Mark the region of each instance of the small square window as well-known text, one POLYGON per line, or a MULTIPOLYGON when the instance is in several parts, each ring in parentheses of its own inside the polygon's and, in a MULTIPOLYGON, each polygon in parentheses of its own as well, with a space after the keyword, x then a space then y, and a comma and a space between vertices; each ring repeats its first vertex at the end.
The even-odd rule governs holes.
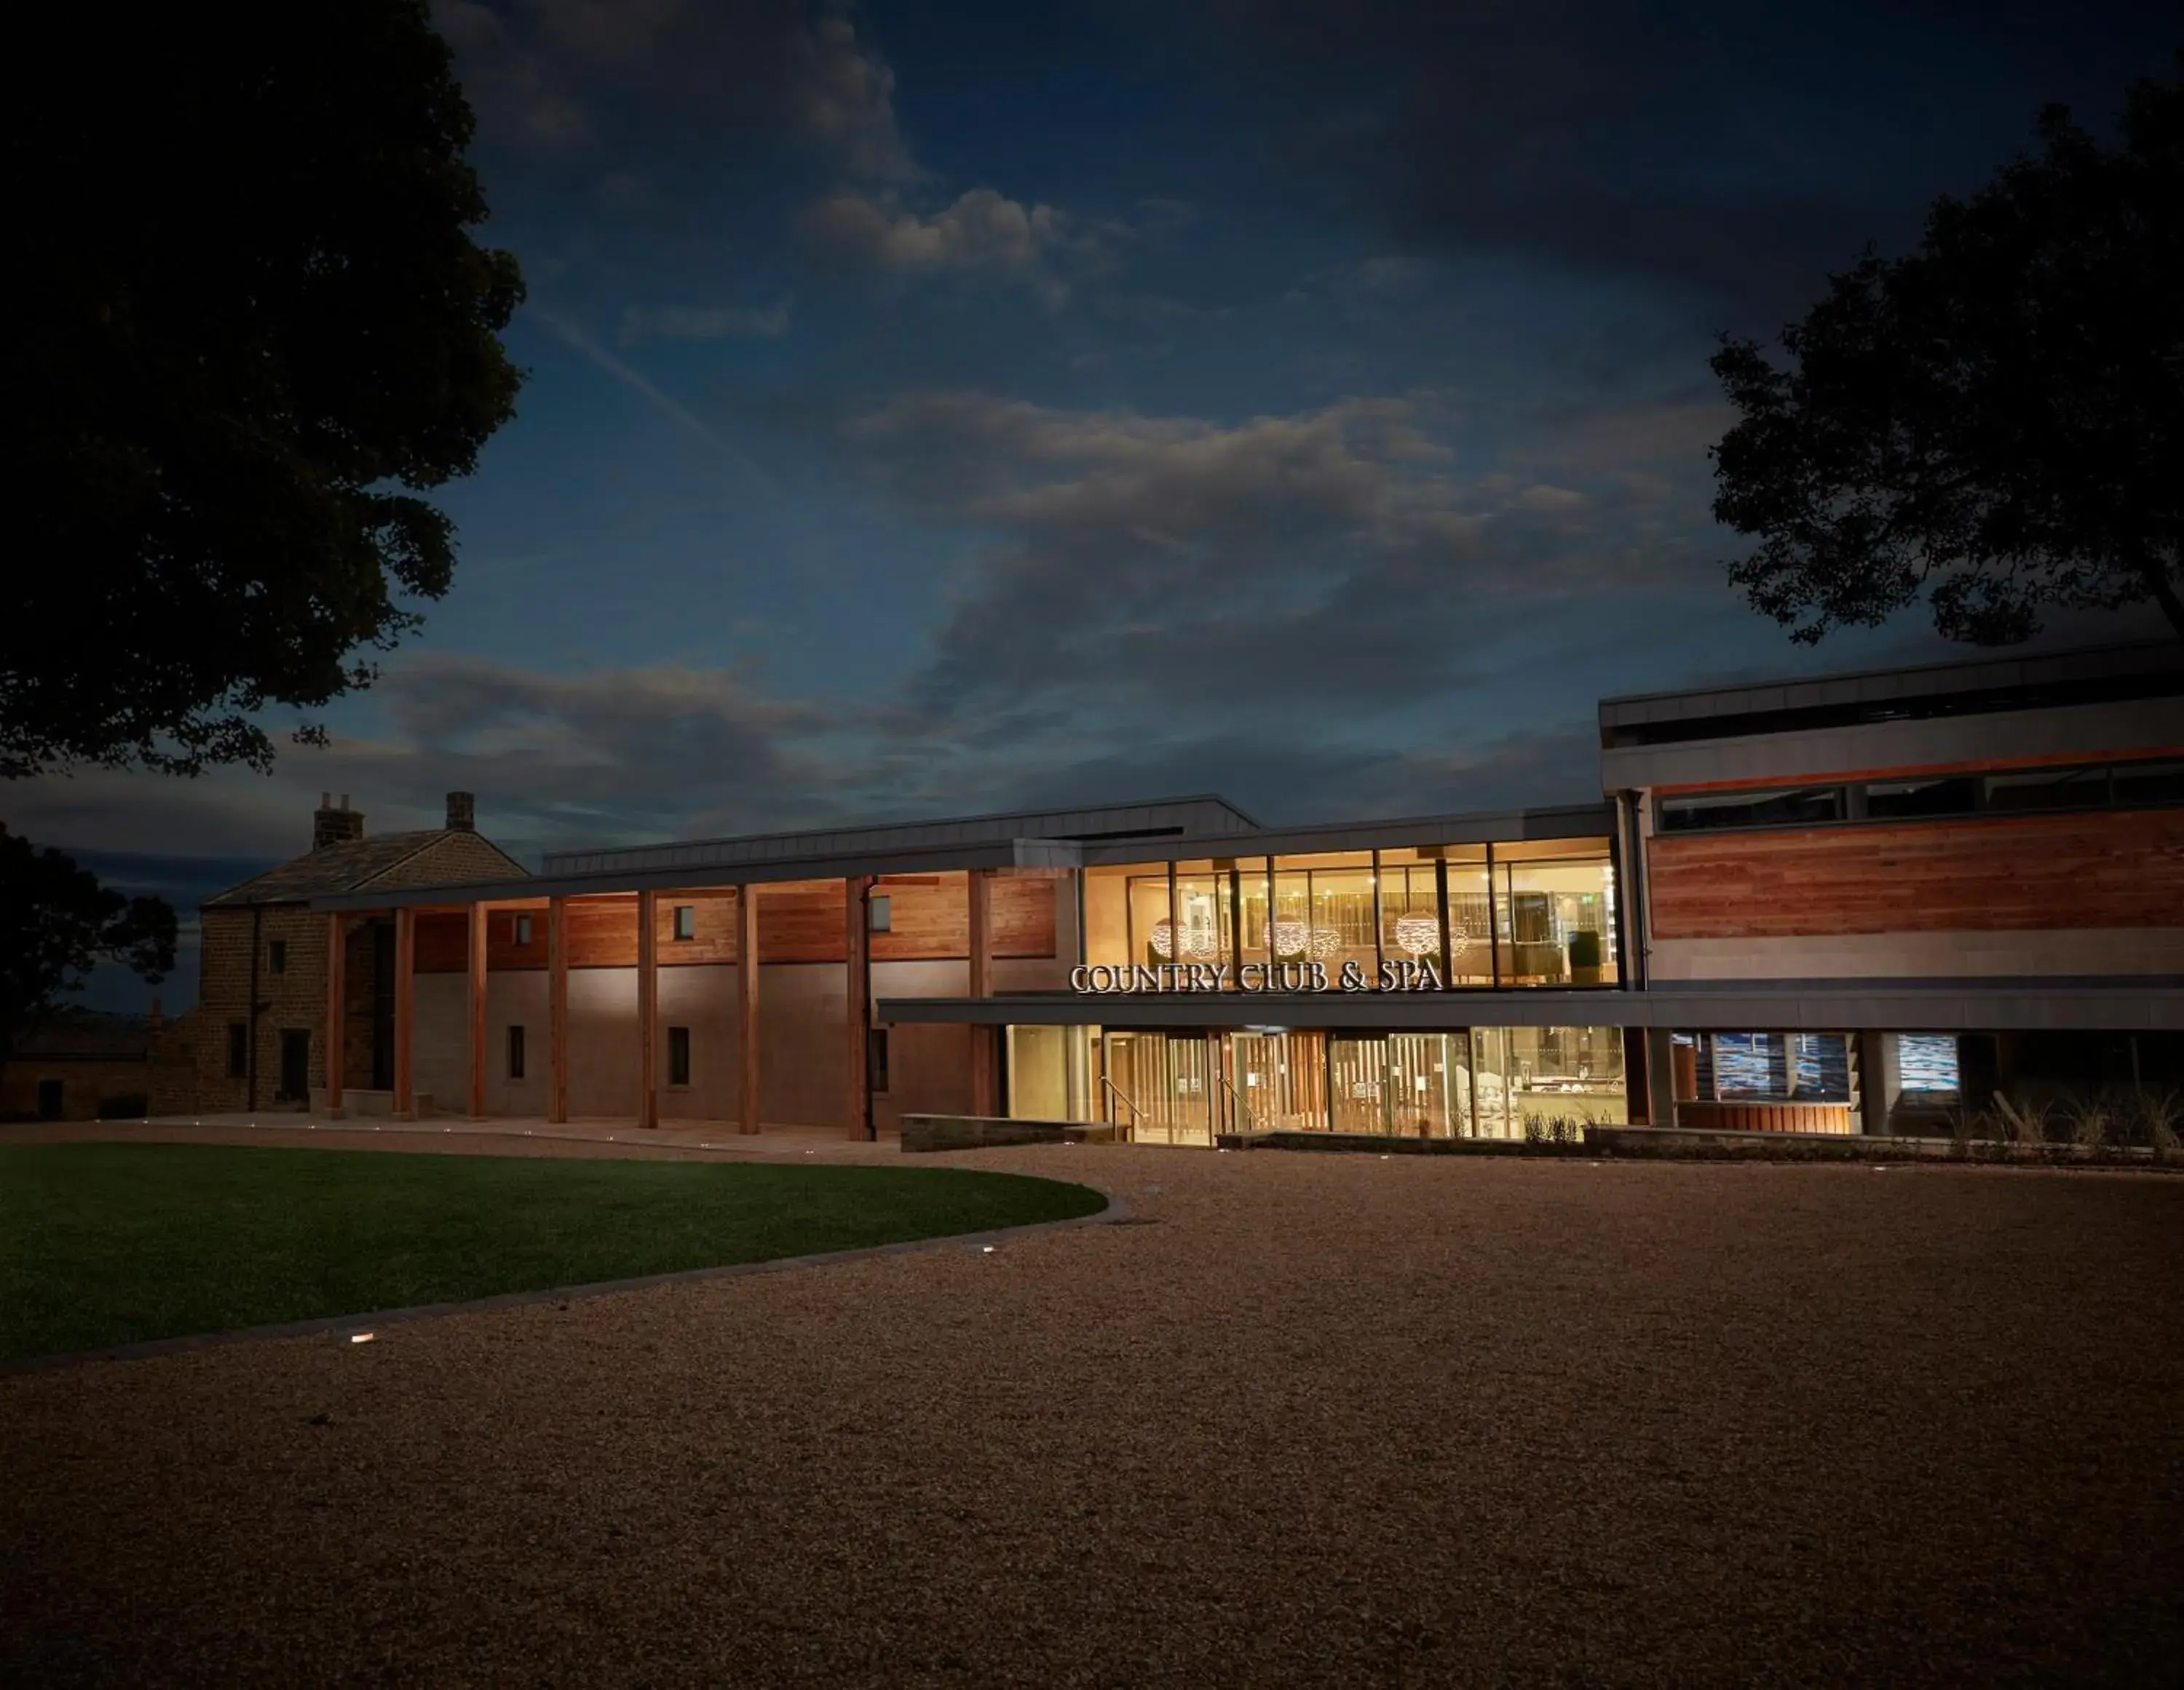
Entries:
POLYGON ((691 1067, 690 1033, 688 1027, 671 1026, 668 1029, 668 1083, 674 1087, 686 1087, 690 1084, 691 1067))
POLYGON ((532 942, 533 928, 532 914, 526 912, 516 912, 513 918, 513 942, 519 948, 530 946, 532 942))
POLYGON ((673 939, 679 942, 694 940, 694 906, 679 905, 673 908, 673 939))
POLYGON ((876 932, 891 932, 891 897, 888 895, 874 895, 868 899, 868 931, 876 932))
POLYGON ((228 1025, 228 1076, 231 1078, 244 1078, 248 1072, 248 1032, 247 1023, 236 1022, 228 1025))
POLYGON ((287 959, 287 946, 286 941, 276 939, 269 942, 269 971, 275 975, 282 975, 286 973, 287 959))
POLYGON ((511 1025, 508 1029, 508 1078, 521 1081, 525 1077, 526 1064, 526 1030, 522 1025, 511 1025))

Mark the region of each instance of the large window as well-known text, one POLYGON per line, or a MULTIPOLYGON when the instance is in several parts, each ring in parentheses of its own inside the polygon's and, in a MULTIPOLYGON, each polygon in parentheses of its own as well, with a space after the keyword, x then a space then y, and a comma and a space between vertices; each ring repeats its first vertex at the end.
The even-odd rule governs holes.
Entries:
POLYGON ((1084 879, 1087 964, 1153 967, 1177 965, 1227 966, 1226 987, 1237 989, 1236 964, 1319 964, 1332 987, 1349 964, 1376 982, 1384 962, 1428 965, 1447 987, 1611 986, 1619 978, 1613 869, 1605 838, 1586 838, 1224 859, 1093 868, 1084 879))
POLYGON ((1474 1028, 1472 1057, 1476 1096, 1475 1137, 1522 1138, 1580 1129, 1585 1124, 1622 1124, 1629 1118, 1620 1030, 1613 1027, 1474 1028))
POLYGON ((1665 834, 1752 828, 1794 828, 1865 821, 2022 814, 2044 811, 2148 808, 2184 803, 2184 761, 2142 760, 2106 764, 2078 764, 1974 775, 1940 774, 1866 781, 1684 793, 1661 797, 1658 807, 1658 831, 1665 834))
POLYGON ((1711 1032, 1696 1036, 1696 1086, 1701 1100, 1730 1103, 1848 1103, 1851 1095, 1848 1045, 1845 1036, 1825 1033, 1711 1032))
POLYGON ((1610 984, 1618 978, 1612 868, 1604 840, 1538 842, 1494 848, 1496 921, 1502 948, 1498 980, 1502 985, 1564 987, 1610 984))

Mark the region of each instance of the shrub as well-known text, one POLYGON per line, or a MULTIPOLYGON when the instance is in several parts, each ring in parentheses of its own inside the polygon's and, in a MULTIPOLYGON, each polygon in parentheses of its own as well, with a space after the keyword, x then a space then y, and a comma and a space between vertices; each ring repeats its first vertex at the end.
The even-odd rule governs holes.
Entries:
POLYGON ((2175 1155, 2180 1148, 2179 1126, 2184 1126, 2184 1097, 2173 1090, 2151 1093, 2142 1089, 2138 1092, 2138 1109, 2153 1158, 2159 1162, 2175 1155))
POLYGON ((2073 1096, 2064 1103, 2064 1112, 2070 1126, 2071 1142, 2084 1150, 2097 1150, 2108 1146, 2111 1136, 2109 1108, 2101 1098, 2073 1096))
POLYGON ((2007 1097, 1997 1092, 1993 1102, 2011 1142, 2036 1149, 2044 1145, 2048 1139, 2048 1105, 2022 1097, 2015 1104, 2007 1097))

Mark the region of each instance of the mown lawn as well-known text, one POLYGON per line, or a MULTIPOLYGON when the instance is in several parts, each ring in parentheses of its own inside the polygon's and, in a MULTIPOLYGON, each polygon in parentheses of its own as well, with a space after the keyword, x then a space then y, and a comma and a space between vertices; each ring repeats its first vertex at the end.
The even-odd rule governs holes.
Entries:
POLYGON ((0 1146, 0 1359, 51 1354, 123 1343, 904 1241, 1095 1213, 1105 1198, 1084 1187, 986 1171, 415 1154, 187 1145, 95 1143, 0 1146))

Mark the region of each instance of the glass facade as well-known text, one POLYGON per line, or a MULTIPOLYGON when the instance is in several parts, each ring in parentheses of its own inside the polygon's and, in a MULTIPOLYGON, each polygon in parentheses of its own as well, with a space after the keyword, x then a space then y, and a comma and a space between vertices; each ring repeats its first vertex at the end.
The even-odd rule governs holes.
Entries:
MULTIPOLYGON (((1077 1118, 1110 1121, 1134 1142, 1207 1146, 1221 1133, 1297 1131, 1415 1137, 1516 1139, 1573 1135, 1587 1124, 1622 1124, 1628 1117, 1621 1031, 1613 1027, 1484 1028, 1376 1033, 1275 1028, 1165 1030, 1011 1028, 1012 1058, 1028 1052, 1055 1074, 1058 1059, 1044 1055, 1050 1042, 1020 1036, 1059 1032, 1084 1048, 1093 1109, 1077 1118)), ((1017 1083, 1011 1075, 1011 1114, 1031 1120, 1053 1095, 1059 1079, 1017 1083)))
POLYGON ((1692 1086, 1697 1100, 1728 1103, 1848 1104, 1851 1097, 1849 1050, 1846 1036, 1829 1033, 1706 1032, 1691 1036, 1695 1053, 1692 1086))
MULTIPOLYGON (((1095 867, 1084 873, 1084 963, 1106 966, 1319 963, 1331 978, 1352 963, 1370 980, 1385 962, 1428 965, 1447 988, 1612 986, 1620 979, 1614 871, 1605 837, 1095 867)), ((1235 989, 1233 967, 1224 986, 1235 989)))

